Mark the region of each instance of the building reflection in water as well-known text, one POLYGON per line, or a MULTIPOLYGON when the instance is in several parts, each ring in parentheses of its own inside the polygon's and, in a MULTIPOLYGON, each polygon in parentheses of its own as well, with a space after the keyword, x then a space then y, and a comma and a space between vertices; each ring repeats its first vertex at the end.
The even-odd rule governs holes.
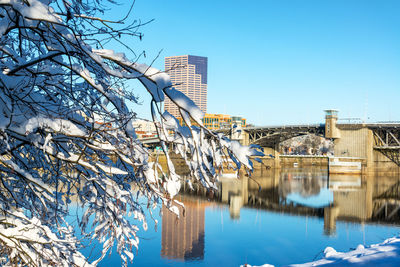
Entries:
POLYGON ((189 201, 182 201, 185 205, 185 211, 180 207, 180 219, 163 205, 162 226, 162 241, 161 256, 165 258, 187 261, 188 260, 198 260, 204 258, 204 246, 205 232, 204 228, 205 224, 205 209, 206 203, 200 201, 200 200, 189 201))
MULTIPOLYGON (((164 207, 163 209, 162 236, 162 257, 185 260, 204 258, 204 219, 205 205, 215 205, 217 201, 224 205, 228 205, 231 219, 239 220, 241 207, 263 209, 292 215, 323 218, 324 224, 323 233, 327 235, 336 235, 336 221, 359 223, 387 223, 400 224, 400 172, 388 173, 372 172, 365 175, 328 175, 327 170, 319 168, 308 168, 306 169, 256 170, 250 179, 244 176, 238 179, 220 177, 219 190, 215 195, 212 202, 200 201, 201 197, 204 193, 200 190, 193 191, 185 190, 185 194, 196 194, 198 197, 190 197, 191 201, 184 201, 186 208, 186 214, 179 219, 164 207), (321 196, 315 204, 307 200, 316 196, 321 196), (296 199, 291 198, 296 195, 296 199)), ((207 200, 211 199, 206 195, 207 200)))

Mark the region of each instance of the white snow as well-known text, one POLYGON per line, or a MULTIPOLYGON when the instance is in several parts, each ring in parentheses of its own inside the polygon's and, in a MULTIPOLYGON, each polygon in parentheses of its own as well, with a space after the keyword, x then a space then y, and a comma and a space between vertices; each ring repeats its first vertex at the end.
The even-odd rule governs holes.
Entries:
POLYGON ((69 120, 59 119, 53 119, 39 116, 31 118, 25 122, 23 126, 16 131, 22 134, 34 132, 38 128, 49 128, 57 132, 68 135, 75 136, 85 136, 86 132, 77 126, 69 120))
POLYGON ((0 0, 0 4, 4 5, 5 4, 12 5, 14 9, 21 13, 24 17, 35 20, 42 20, 51 22, 56 23, 61 23, 61 18, 56 14, 55 13, 52 8, 42 3, 41 1, 33 0, 25 1, 29 3, 29 6, 24 4, 23 1, 11 0, 0 0))
MULTIPOLYGON (((394 237, 388 239, 381 243, 365 247, 362 245, 358 245, 356 249, 348 252, 337 252, 333 247, 327 247, 324 251, 324 256, 322 259, 311 262, 298 264, 293 264, 288 266, 299 267, 324 266, 382 266, 389 267, 400 266, 400 237, 394 237)), ((241 266, 257 267, 253 265, 246 264, 241 266)), ((266 264, 259 267, 274 266, 272 265, 266 264)))
MULTIPOLYGON (((147 229, 146 219, 134 190, 146 197, 150 205, 162 201, 170 210, 179 215, 178 205, 184 205, 172 199, 178 194, 184 178, 179 176, 168 153, 171 144, 185 161, 193 177, 207 188, 216 188, 215 182, 229 156, 236 164, 236 168, 243 166, 253 168, 248 157, 259 154, 255 149, 242 146, 204 128, 191 125, 191 120, 202 126, 203 113, 187 96, 173 88, 169 75, 150 66, 131 61, 124 54, 105 49, 94 49, 90 45, 98 29, 90 26, 93 21, 89 19, 81 25, 68 22, 65 11, 75 12, 84 5, 79 1, 24 0, 0 0, 0 35, 2 39, 0 69, 0 167, 9 177, 3 181, 5 196, 11 195, 10 201, 6 198, 0 199, 0 216, 0 233, 11 235, 7 237, 0 235, 0 241, 13 249, 7 260, 15 258, 28 262, 27 255, 40 266, 48 265, 46 261, 58 266, 88 266, 85 258, 78 250, 78 243, 74 232, 61 229, 53 223, 62 221, 72 194, 89 208, 80 218, 79 229, 86 232, 89 220, 96 229, 86 234, 85 239, 97 239, 103 243, 103 253, 93 264, 98 263, 115 244, 124 264, 134 256, 132 248, 138 246, 137 227, 125 218, 133 213, 136 220, 143 223, 143 229, 147 229), (157 162, 152 164, 148 149, 136 138, 134 121, 135 113, 128 108, 127 101, 135 101, 135 96, 122 84, 131 79, 138 79, 152 96, 151 104, 154 127, 158 134, 167 160, 167 170, 163 170, 157 162), (164 94, 177 104, 188 127, 179 125, 178 120, 167 112, 160 114, 164 94), (76 193, 60 193, 59 181, 63 182, 63 188, 77 187, 76 193), (19 207, 30 212, 29 218, 12 213, 19 207), (15 228, 1 222, 10 219, 15 220, 15 228), (24 40, 21 49, 17 49, 19 39, 24 40), (35 244, 27 247, 26 242, 35 244)), ((88 5, 88 11, 96 11, 97 7, 88 5)))
POLYGON ((179 91, 174 88, 169 88, 164 90, 165 94, 179 107, 188 112, 191 117, 200 125, 202 125, 202 121, 200 120, 204 117, 204 113, 195 105, 193 101, 181 92, 179 91))
MULTIPOLYGON (((5 156, 0 156, 0 162, 5 165, 11 167, 14 171, 18 173, 27 180, 36 185, 37 190, 46 190, 47 192, 51 192, 55 189, 53 187, 34 177, 29 173, 24 170, 18 165, 12 161, 7 159, 5 156)), ((50 198, 51 201, 54 201, 54 198, 50 198)))
POLYGON ((92 51, 101 57, 116 61, 129 68, 132 71, 129 73, 118 73, 126 78, 137 78, 140 80, 156 102, 160 102, 164 101, 164 95, 163 90, 172 86, 169 75, 159 70, 145 64, 133 63, 129 61, 123 53, 116 53, 112 50, 102 49, 94 50, 92 51))

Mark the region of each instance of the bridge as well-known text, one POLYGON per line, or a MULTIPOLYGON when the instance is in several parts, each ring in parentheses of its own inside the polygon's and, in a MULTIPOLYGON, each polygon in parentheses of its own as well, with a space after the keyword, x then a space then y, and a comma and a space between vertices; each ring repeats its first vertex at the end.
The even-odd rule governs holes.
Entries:
POLYGON ((284 141, 298 136, 312 134, 325 137, 325 124, 315 124, 311 125, 297 125, 279 126, 257 127, 250 127, 243 130, 249 135, 249 144, 257 144, 263 147, 269 147, 273 148, 275 145, 280 143, 284 141))
POLYGON ((381 152, 381 153, 394 162, 400 167, 400 124, 373 124, 368 126, 373 131, 374 137, 374 149, 381 152))
MULTIPOLYGON (((368 167, 372 167, 378 163, 385 168, 395 168, 400 166, 400 122, 394 123, 337 123, 338 118, 336 110, 328 110, 325 119, 325 123, 318 124, 304 125, 271 126, 265 127, 251 127, 243 129, 241 136, 237 140, 246 145, 257 144, 267 149, 267 154, 273 154, 278 162, 279 154, 279 144, 283 141, 298 136, 312 134, 330 139, 334 141, 334 153, 335 157, 348 157, 359 158, 368 167)), ((233 134, 231 134, 231 138, 235 139, 233 134)))
MULTIPOLYGON (((391 169, 400 167, 400 122, 395 123, 338 123, 338 112, 335 110, 326 110, 325 122, 318 124, 294 125, 259 127, 250 127, 242 129, 221 129, 217 131, 229 135, 231 139, 240 141, 244 145, 256 144, 262 146, 265 150, 265 154, 271 154, 275 156, 274 162, 275 167, 279 167, 279 145, 281 142, 298 136, 312 134, 333 140, 334 144, 334 153, 335 157, 347 157, 358 158, 365 166, 375 168, 378 164, 384 169, 391 169)), ((159 144, 159 138, 155 137, 141 140, 146 146, 155 147, 159 144)))

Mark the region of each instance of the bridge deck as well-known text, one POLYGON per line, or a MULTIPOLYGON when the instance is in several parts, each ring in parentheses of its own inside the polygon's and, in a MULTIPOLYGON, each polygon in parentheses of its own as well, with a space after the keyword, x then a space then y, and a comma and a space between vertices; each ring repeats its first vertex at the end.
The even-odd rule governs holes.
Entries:
POLYGON ((254 127, 248 127, 243 130, 247 131, 267 130, 269 129, 301 129, 316 128, 325 127, 325 124, 323 123, 319 124, 307 124, 289 125, 274 125, 270 126, 254 127))

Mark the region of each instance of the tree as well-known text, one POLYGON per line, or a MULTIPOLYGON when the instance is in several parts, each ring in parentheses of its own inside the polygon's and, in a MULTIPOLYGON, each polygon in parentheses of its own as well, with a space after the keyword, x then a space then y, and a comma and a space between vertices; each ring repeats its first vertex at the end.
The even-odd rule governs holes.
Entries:
POLYGON ((204 128, 201 121, 203 114, 186 96, 174 89, 167 74, 127 58, 124 54, 105 49, 110 39, 120 43, 121 36, 142 38, 138 30, 141 24, 136 22, 126 25, 125 20, 111 21, 98 18, 105 10, 100 1, 80 0, 0 0, 0 247, 0 264, 39 266, 47 265, 70 266, 96 265, 115 243, 124 263, 133 259, 133 249, 138 247, 137 226, 126 220, 130 214, 146 227, 144 208, 137 201, 138 194, 147 198, 148 208, 161 203, 178 214, 177 205, 182 205, 173 198, 179 191, 182 179, 177 173, 167 151, 170 146, 184 158, 193 178, 211 190, 216 187, 217 178, 228 158, 232 159, 237 169, 243 166, 248 171, 253 170, 249 157, 263 155, 253 147, 244 147, 204 128), (150 160, 150 153, 136 137, 132 122, 135 118, 135 113, 127 108, 127 103, 137 100, 127 85, 128 80, 139 80, 152 96, 150 107, 168 165, 168 169, 164 171, 158 163, 150 160), (65 221, 71 199, 78 199, 85 208, 85 212, 79 219, 79 228, 88 239, 97 239, 103 243, 102 257, 90 263, 79 251, 81 245, 74 228, 65 221), (177 104, 187 127, 182 127, 175 118, 166 112, 160 112, 165 95, 177 104), (195 121, 200 127, 191 126, 191 120, 195 121), (90 218, 94 227, 87 227, 90 218))

